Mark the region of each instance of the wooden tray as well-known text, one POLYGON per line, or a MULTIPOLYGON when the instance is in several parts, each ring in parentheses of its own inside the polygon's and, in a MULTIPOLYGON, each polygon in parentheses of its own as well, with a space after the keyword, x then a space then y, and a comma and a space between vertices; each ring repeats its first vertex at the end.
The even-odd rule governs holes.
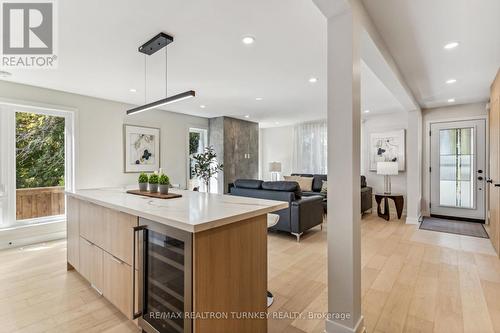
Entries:
POLYGON ((158 192, 156 193, 152 193, 148 191, 132 190, 128 190, 127 193, 135 195, 137 195, 155 198, 162 199, 168 199, 179 198, 183 196, 179 194, 170 193, 168 194, 162 194, 158 192))

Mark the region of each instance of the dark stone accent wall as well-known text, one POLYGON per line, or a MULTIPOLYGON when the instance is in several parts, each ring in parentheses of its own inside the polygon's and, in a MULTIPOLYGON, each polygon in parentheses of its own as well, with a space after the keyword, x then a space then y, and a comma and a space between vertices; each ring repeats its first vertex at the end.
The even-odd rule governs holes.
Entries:
POLYGON ((227 193, 229 183, 233 183, 237 179, 258 179, 259 151, 259 128, 257 123, 228 117, 218 117, 209 120, 209 144, 213 146, 219 156, 223 156, 223 160, 219 160, 224 164, 224 171, 218 177, 218 187, 219 193, 227 193))

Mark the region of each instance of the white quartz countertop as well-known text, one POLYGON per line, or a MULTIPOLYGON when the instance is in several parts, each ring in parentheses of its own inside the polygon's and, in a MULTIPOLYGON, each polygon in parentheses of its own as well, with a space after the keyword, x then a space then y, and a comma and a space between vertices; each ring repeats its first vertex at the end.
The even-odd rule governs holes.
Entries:
POLYGON ((134 195, 126 193, 127 188, 101 188, 94 189, 77 190, 73 192, 67 192, 67 195, 73 197, 100 205, 105 207, 141 217, 193 233, 202 231, 283 209, 288 207, 288 203, 284 202, 227 195, 210 194, 176 189, 171 189, 170 193, 182 194, 182 198, 168 199, 160 199, 134 195))

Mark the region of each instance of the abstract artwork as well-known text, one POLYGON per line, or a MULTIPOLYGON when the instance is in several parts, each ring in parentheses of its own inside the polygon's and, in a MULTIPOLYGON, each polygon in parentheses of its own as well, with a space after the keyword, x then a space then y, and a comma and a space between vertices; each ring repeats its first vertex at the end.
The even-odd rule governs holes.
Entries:
POLYGON ((152 172, 160 168, 160 130, 161 129, 129 125, 124 125, 124 136, 125 172, 131 173, 138 172, 152 172))
POLYGON ((370 171, 376 171, 377 167, 377 162, 398 162, 399 171, 405 171, 405 131, 403 128, 402 130, 390 131, 382 133, 371 133, 370 138, 370 171))

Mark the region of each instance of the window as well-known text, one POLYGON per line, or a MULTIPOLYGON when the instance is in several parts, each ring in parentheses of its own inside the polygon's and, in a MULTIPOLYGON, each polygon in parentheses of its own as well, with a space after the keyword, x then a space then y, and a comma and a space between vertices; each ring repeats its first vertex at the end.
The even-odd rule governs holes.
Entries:
POLYGON ((194 162, 192 156, 203 152, 204 148, 208 146, 208 131, 205 129, 193 128, 189 128, 189 134, 188 157, 188 185, 187 183, 188 190, 192 190, 196 187, 204 186, 202 182, 195 176, 194 171, 194 162))
POLYGON ((294 141, 293 164, 293 172, 297 173, 320 174, 327 174, 327 125, 326 121, 318 121, 320 122, 315 122, 299 124, 294 127, 294 141))
POLYGON ((0 228, 54 221, 62 221, 65 217, 65 190, 73 189, 73 113, 69 111, 46 110, 41 108, 34 108, 26 106, 0 105, 0 155, 1 159, 0 166, 0 228))

